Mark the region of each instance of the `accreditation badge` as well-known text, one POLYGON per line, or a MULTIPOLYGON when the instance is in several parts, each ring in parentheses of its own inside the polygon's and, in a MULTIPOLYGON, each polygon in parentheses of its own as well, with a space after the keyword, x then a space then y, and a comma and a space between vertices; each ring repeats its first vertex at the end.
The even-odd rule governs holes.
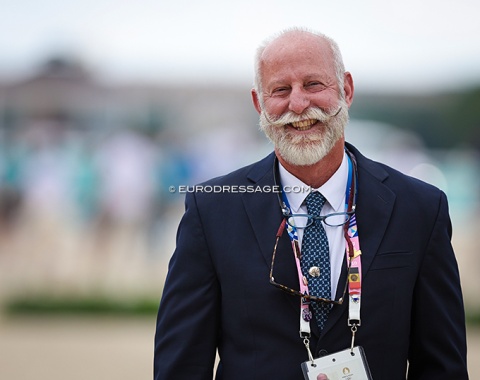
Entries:
POLYGON ((302 363, 301 365, 305 380, 372 380, 370 372, 363 348, 359 346, 352 348, 354 349, 349 348, 345 350, 302 363))

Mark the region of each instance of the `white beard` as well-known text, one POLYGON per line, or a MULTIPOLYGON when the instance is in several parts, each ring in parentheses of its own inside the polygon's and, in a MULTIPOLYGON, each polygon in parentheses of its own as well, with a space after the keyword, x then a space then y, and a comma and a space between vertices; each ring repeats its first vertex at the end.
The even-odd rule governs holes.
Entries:
POLYGON ((325 157, 333 148, 339 139, 343 137, 345 128, 349 120, 348 107, 344 100, 340 100, 339 109, 338 113, 329 114, 318 108, 309 108, 303 115, 298 115, 291 112, 286 113, 276 120, 272 120, 263 109, 260 115, 260 128, 273 143, 278 154, 287 162, 292 165, 299 166, 307 166, 315 164, 325 157), (324 125, 316 130, 304 135, 298 135, 286 125, 290 123, 309 119, 315 119, 320 121, 324 125))

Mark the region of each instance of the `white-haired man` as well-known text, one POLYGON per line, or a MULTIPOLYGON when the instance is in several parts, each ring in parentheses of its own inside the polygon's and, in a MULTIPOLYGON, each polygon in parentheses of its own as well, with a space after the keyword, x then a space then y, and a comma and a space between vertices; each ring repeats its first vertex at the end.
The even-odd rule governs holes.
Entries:
POLYGON ((446 197, 440 190, 366 158, 343 138, 354 93, 353 77, 346 71, 336 42, 321 34, 301 29, 289 29, 270 39, 259 48, 256 59, 256 80, 252 95, 254 106, 259 113, 261 128, 274 144, 274 153, 254 164, 208 182, 204 186, 223 186, 223 193, 191 193, 186 196, 186 210, 177 234, 177 247, 171 261, 158 315, 155 342, 155 380, 212 379, 216 351, 220 358, 215 378, 228 380, 325 378, 336 368, 323 371, 316 366, 318 358, 336 360, 355 347, 353 363, 338 369, 340 378, 355 367, 376 379, 467 380, 464 311, 457 264, 450 242, 451 228, 446 197))

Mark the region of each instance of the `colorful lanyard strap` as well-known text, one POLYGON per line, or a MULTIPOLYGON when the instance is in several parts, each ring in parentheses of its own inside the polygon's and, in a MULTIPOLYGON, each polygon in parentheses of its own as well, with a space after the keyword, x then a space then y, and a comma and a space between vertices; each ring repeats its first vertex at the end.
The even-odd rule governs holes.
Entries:
MULTIPOLYGON (((361 273, 361 253, 358 235, 355 213, 353 213, 348 222, 344 227, 344 234, 346 242, 346 257, 348 269, 349 313, 348 320, 348 324, 352 329, 352 347, 357 326, 360 326, 361 273)), ((282 227, 287 226, 287 231, 290 238, 294 255, 299 281, 300 292, 305 295, 308 295, 308 285, 302 273, 300 261, 301 257, 297 231, 296 227, 284 222, 282 227)), ((355 211, 353 203, 356 196, 356 168, 354 157, 347 151, 348 163, 348 179, 346 188, 345 205, 345 211, 355 211), (352 168, 355 164, 355 170, 352 168)), ((312 318, 312 313, 309 307, 310 301, 306 298, 302 296, 300 308, 300 335, 304 340, 310 360, 313 360, 309 347, 310 327, 310 322, 312 318)), ((286 194, 282 191, 282 210, 283 214, 290 214, 291 210, 286 194)), ((340 298, 339 303, 344 301, 340 298)))
MULTIPOLYGON (((356 219, 356 215, 354 212, 353 214, 344 230, 346 241, 346 256, 348 267, 349 308, 348 324, 351 328, 352 335, 351 344, 351 351, 353 355, 356 330, 361 324, 360 312, 361 300, 362 269, 361 271, 361 253, 356 219)), ((355 181, 353 187, 356 193, 357 172, 356 167, 355 158, 349 155, 350 160, 349 165, 355 164, 355 176, 349 176, 349 181, 355 181)), ((346 198, 346 207, 348 211, 353 208, 352 201, 352 197, 346 198)), ((349 187, 353 185, 351 184, 346 186, 349 187)))
MULTIPOLYGON (((356 215, 354 212, 348 222, 348 226, 345 227, 346 249, 346 257, 348 265, 348 279, 349 301, 349 311, 348 326, 360 326, 361 322, 360 317, 360 308, 362 275, 361 264, 361 253, 356 219, 356 215)), ((351 200, 346 196, 346 208, 347 210, 352 208, 351 200)), ((356 175, 354 176, 349 176, 348 187, 352 186, 351 181, 357 181, 356 175)), ((349 168, 352 163, 351 158, 349 161, 349 168)), ((352 187, 356 189, 356 185, 352 187)))

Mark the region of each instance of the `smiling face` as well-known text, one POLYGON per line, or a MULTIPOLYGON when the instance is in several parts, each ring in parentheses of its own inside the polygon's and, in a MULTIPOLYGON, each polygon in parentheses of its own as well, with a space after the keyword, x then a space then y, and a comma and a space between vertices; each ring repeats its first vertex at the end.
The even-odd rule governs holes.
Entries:
POLYGON ((258 67, 261 80, 261 93, 252 92, 255 106, 260 115, 260 126, 270 140, 274 143, 277 154, 290 164, 298 166, 313 165, 327 155, 340 139, 343 139, 344 129, 348 121, 348 110, 353 92, 353 85, 350 90, 351 79, 350 75, 345 74, 346 84, 343 88, 339 87, 338 79, 335 69, 334 57, 332 49, 326 40, 312 33, 296 31, 285 34, 270 43, 264 50, 260 58, 258 67))

